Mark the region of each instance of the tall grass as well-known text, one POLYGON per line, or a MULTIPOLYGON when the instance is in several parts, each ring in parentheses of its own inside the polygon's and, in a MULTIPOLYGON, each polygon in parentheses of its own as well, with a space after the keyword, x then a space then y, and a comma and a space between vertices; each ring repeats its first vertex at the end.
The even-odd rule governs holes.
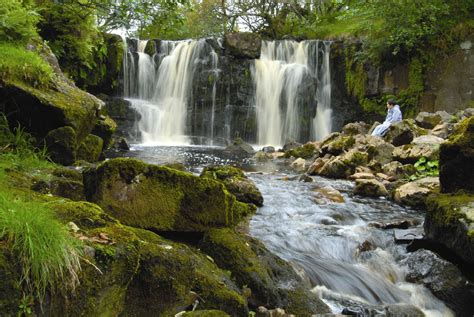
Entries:
POLYGON ((6 242, 12 250, 22 271, 21 283, 26 292, 42 302, 47 290, 54 291, 59 288, 64 289, 74 288, 78 282, 77 274, 80 269, 81 242, 70 235, 66 227, 57 220, 52 212, 43 202, 33 201, 29 195, 19 195, 18 189, 11 186, 11 180, 5 170, 13 168, 23 174, 31 174, 35 171, 42 173, 52 169, 55 165, 48 161, 45 150, 40 150, 34 147, 34 139, 20 127, 10 130, 5 116, 0 114, 0 241, 6 242))
POLYGON ((44 203, 34 202, 28 202, 16 199, 4 192, 0 192, 0 240, 5 240, 10 246, 17 258, 22 270, 21 282, 28 292, 32 294, 42 302, 47 290, 55 291, 59 287, 69 289, 74 288, 78 282, 78 273, 80 269, 81 246, 79 240, 71 236, 64 225, 58 221, 44 203))

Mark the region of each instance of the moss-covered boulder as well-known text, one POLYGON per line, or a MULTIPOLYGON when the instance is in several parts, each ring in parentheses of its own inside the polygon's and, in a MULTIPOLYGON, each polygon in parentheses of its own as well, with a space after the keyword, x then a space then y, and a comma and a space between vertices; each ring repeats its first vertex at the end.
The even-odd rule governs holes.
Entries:
POLYGON ((356 186, 354 189, 354 193, 363 196, 373 197, 388 196, 388 192, 384 185, 380 182, 374 179, 357 179, 356 182, 356 186))
POLYGON ((84 172, 84 180, 85 192, 87 199, 98 204, 107 212, 125 224, 136 227, 151 229, 159 231, 185 231, 202 232, 214 227, 234 226, 245 216, 255 211, 255 206, 238 202, 234 196, 228 192, 220 182, 207 178, 195 176, 189 173, 171 169, 163 166, 150 165, 134 159, 113 159, 103 163, 97 167, 84 172))
POLYGON ((308 316, 313 314, 329 312, 329 308, 315 295, 296 273, 290 265, 278 257, 269 252, 260 242, 237 233, 231 229, 211 229, 205 235, 200 245, 201 249, 212 257, 221 268, 231 271, 233 277, 241 287, 245 285, 250 289, 249 303, 256 307, 261 305, 271 308, 279 307, 284 308, 287 312, 301 316, 308 316))
POLYGON ((453 134, 449 137, 448 141, 442 144, 440 148, 440 174, 441 190, 446 193, 450 192, 454 192, 461 189, 466 190, 470 192, 474 192, 474 116, 465 119, 459 124, 453 134))
POLYGON ((226 33, 224 40, 225 48, 230 54, 240 58, 249 58, 254 59, 259 58, 262 42, 261 36, 256 33, 244 32, 238 33, 226 33))
POLYGON ((93 129, 91 133, 99 137, 103 140, 103 150, 108 149, 112 144, 112 138, 117 128, 117 125, 113 119, 107 116, 104 117, 106 118, 97 120, 96 124, 93 129))
POLYGON ((166 240, 148 231, 139 229, 133 229, 134 234, 142 241, 140 249, 140 264, 134 279, 127 289, 123 315, 128 316, 147 316, 151 313, 161 316, 172 316, 186 309, 197 301, 199 309, 216 309, 224 311, 233 316, 248 316, 247 300, 241 295, 239 290, 227 273, 219 269, 208 256, 191 247, 166 240))
POLYGON ((405 119, 404 121, 398 122, 392 124, 384 137, 385 140, 395 146, 399 146, 411 143, 414 138, 418 136, 427 134, 426 130, 416 125, 414 119, 405 119))
POLYGON ((202 177, 213 179, 223 183, 227 190, 232 194, 236 196, 237 200, 246 203, 252 203, 258 206, 263 206, 263 196, 255 184, 249 179, 245 175, 242 170, 231 166, 210 166, 204 168, 201 174, 202 177))
POLYGON ((308 159, 314 156, 316 148, 314 144, 310 143, 308 143, 293 149, 286 152, 284 156, 286 158, 291 158, 289 157, 308 159))
POLYGON ((415 181, 404 184, 394 190, 393 195, 393 199, 397 202, 402 204, 411 206, 416 207, 424 207, 426 202, 426 198, 431 194, 435 192, 439 192, 439 181, 438 177, 425 177, 415 181))
POLYGON ((78 147, 77 152, 76 159, 85 161, 90 162, 95 162, 99 160, 100 155, 102 152, 104 142, 101 137, 91 134, 89 134, 82 142, 78 147))
POLYGON ((49 156, 54 162, 65 165, 71 165, 76 160, 77 138, 76 132, 73 128, 69 126, 65 126, 51 131, 46 135, 45 139, 45 143, 47 147, 49 156))
POLYGON ((444 245, 456 253, 462 259, 470 264, 474 264, 474 196, 460 192, 456 194, 439 194, 428 197, 427 202, 427 213, 424 224, 425 232, 428 238, 432 239, 444 245))
POLYGON ((339 135, 334 138, 322 143, 321 148, 321 152, 324 154, 328 153, 332 155, 339 155, 345 151, 346 151, 353 147, 355 143, 355 138, 351 135, 339 135))

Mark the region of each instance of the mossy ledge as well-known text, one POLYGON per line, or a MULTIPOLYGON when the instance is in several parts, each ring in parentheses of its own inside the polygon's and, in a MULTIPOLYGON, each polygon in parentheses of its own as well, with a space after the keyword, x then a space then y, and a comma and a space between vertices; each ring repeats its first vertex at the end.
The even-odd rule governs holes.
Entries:
POLYGON ((160 231, 202 232, 214 227, 223 227, 236 225, 244 216, 251 214, 256 210, 255 206, 237 201, 235 197, 227 191, 222 184, 212 179, 198 177, 186 172, 176 170, 166 167, 147 164, 135 159, 126 159, 120 158, 107 161, 84 173, 84 180, 85 192, 87 199, 100 205, 105 211, 125 224, 136 227, 160 231))
POLYGON ((474 264, 474 196, 463 192, 459 192, 452 194, 439 194, 431 195, 427 200, 427 214, 425 220, 424 226, 427 237, 440 243, 451 249, 462 259, 468 263, 474 264))

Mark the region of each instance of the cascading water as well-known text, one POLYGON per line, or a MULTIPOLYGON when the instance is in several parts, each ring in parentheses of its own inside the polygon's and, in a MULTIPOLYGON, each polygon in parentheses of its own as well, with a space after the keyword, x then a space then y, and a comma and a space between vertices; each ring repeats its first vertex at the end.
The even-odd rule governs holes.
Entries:
POLYGON ((329 55, 330 42, 308 41, 298 42, 285 40, 283 41, 262 41, 261 56, 255 63, 253 72, 256 92, 255 99, 257 122, 257 143, 261 145, 281 145, 290 140, 301 140, 301 130, 304 119, 302 115, 302 107, 317 108, 317 113, 314 120, 312 136, 322 138, 331 131, 330 92, 329 55), (312 88, 314 97, 305 105, 303 101, 305 92, 303 88, 308 85, 312 88), (322 56, 321 63, 318 62, 320 53, 322 56), (320 50, 320 42, 324 47, 320 50))
MULTIPOLYGON (((175 144, 189 144, 190 140, 186 135, 186 120, 189 101, 191 97, 191 87, 195 72, 199 63, 205 58, 204 49, 207 45, 205 40, 188 40, 175 42, 169 41, 161 41, 159 50, 156 59, 145 53, 146 41, 138 41, 137 48, 138 62, 136 67, 134 62, 124 62, 126 69, 125 74, 126 79, 124 85, 125 89, 124 94, 132 102, 132 107, 138 111, 141 116, 138 126, 144 143, 177 145, 175 144), (135 83, 132 79, 136 79, 135 83)), ((217 70, 217 62, 212 66, 217 70)), ((128 58, 130 53, 126 53, 128 58)))

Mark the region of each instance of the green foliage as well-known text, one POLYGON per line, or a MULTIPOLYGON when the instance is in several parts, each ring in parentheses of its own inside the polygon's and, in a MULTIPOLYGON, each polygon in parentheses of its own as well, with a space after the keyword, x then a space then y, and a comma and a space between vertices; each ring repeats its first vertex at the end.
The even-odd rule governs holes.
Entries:
POLYGON ((81 14, 81 7, 80 3, 65 5, 55 2, 45 1, 39 6, 39 10, 43 18, 39 24, 40 34, 46 41, 58 59, 63 71, 69 75, 74 80, 84 79, 87 75, 86 68, 88 71, 95 69, 94 54, 103 53, 103 49, 101 47, 103 39, 100 35, 93 15, 85 15, 81 14))
POLYGON ((437 160, 429 160, 425 157, 421 157, 414 165, 414 168, 415 166, 417 172, 409 177, 411 181, 415 180, 419 178, 430 176, 438 176, 439 174, 439 161, 437 160))
POLYGON ((0 73, 1 81, 20 81, 28 83, 35 87, 45 87, 49 85, 53 78, 53 71, 50 65, 43 60, 36 52, 29 51, 22 47, 12 43, 4 42, 0 42, 0 73))
POLYGON ((27 171, 31 171, 40 168, 50 168, 54 166, 48 159, 45 148, 39 149, 34 147, 35 140, 20 127, 16 127, 11 132, 6 117, 2 114, 0 114, 0 169, 7 167, 14 167, 20 170, 27 171))
POLYGON ((47 289, 53 290, 60 286, 73 288, 78 282, 77 274, 80 269, 79 259, 81 251, 79 241, 70 236, 65 226, 59 223, 48 208, 42 203, 20 200, 2 190, 0 194, 0 238, 9 244, 17 257, 22 271, 22 277, 21 281, 28 292, 35 295, 42 302, 47 289))
POLYGON ((39 15, 29 6, 24 6, 20 0, 2 0, 0 3, 0 42, 6 41, 19 42, 24 44, 37 36, 36 27, 35 27, 39 19, 39 15))

